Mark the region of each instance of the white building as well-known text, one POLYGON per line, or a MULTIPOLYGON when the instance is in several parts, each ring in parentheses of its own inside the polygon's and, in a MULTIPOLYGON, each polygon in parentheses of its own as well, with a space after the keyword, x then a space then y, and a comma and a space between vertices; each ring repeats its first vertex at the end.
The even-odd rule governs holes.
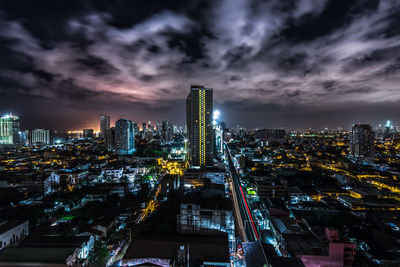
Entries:
POLYGON ((38 144, 38 143, 42 144, 46 144, 48 145, 53 144, 53 134, 51 130, 41 129, 35 129, 31 131, 30 142, 30 144, 38 144))
POLYGON ((57 191, 57 189, 60 183, 60 175, 56 174, 55 172, 51 172, 50 176, 45 180, 44 181, 44 193, 45 195, 50 194, 57 191))
POLYGON ((1 251, 4 247, 15 246, 24 238, 28 235, 29 231, 29 222, 20 220, 18 221, 6 221, 8 220, 0 222, 0 249, 1 251))
POLYGON ((233 211, 230 209, 209 209, 201 208, 200 205, 194 204, 181 204, 180 213, 178 217, 178 227, 180 232, 185 233, 191 233, 195 232, 200 233, 210 233, 213 231, 219 231, 228 233, 229 240, 234 240, 234 222, 233 211))

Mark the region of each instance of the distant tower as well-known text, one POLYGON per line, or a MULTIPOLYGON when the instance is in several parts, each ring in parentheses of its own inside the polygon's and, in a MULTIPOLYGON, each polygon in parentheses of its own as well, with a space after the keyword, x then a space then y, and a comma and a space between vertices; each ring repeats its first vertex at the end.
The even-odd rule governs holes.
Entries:
POLYGON ((135 147, 135 141, 134 122, 126 119, 119 119, 115 124, 115 148, 118 153, 123 154, 133 154, 135 147))
POLYGON ((20 122, 19 117, 10 113, 11 114, 6 114, 0 117, 0 144, 18 144, 19 142, 20 122))
POLYGON ((193 166, 213 166, 213 128, 212 124, 213 108, 213 89, 198 85, 191 85, 190 92, 187 98, 187 124, 189 147, 191 161, 193 166))
POLYGON ((361 159, 370 160, 374 160, 374 155, 375 151, 374 148, 374 132, 371 126, 366 124, 354 124, 350 136, 350 153, 353 157, 361 159))
POLYGON ((100 115, 100 133, 104 139, 106 132, 106 131, 110 129, 110 116, 104 115, 100 115))

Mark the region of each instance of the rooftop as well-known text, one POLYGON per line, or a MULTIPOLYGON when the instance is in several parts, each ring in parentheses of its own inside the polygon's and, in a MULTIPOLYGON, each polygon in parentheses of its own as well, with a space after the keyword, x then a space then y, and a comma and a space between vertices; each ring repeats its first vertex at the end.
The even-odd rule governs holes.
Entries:
POLYGON ((328 252, 321 242, 311 234, 306 234, 302 235, 285 235, 284 238, 287 244, 288 250, 292 257, 299 255, 315 255, 328 256, 328 252))
POLYGON ((26 222, 27 223, 29 222, 25 220, 11 220, 9 221, 4 221, 0 222, 0 234, 4 233, 26 222))
POLYGON ((169 235, 142 234, 135 238, 130 246, 127 250, 124 259, 143 258, 154 258, 171 259, 175 257, 181 245, 189 245, 190 251, 190 258, 203 261, 214 262, 229 262, 229 247, 227 235, 185 235, 181 234, 169 235))
POLYGON ((65 263, 69 256, 73 254, 76 248, 32 248, 18 247, 16 248, 6 248, 0 251, 0 262, 10 262, 33 263, 65 263))
POLYGON ((27 247, 81 247, 83 243, 89 242, 90 238, 89 236, 29 236, 22 242, 22 246, 27 247))

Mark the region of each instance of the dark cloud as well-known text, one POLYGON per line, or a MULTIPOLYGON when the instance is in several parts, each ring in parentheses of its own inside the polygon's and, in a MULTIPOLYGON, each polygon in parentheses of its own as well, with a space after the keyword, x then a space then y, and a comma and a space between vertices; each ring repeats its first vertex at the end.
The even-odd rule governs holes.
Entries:
POLYGON ((80 70, 86 70, 100 76, 105 75, 109 75, 118 74, 119 70, 102 58, 100 57, 90 55, 83 58, 78 58, 77 61, 79 65, 78 68, 80 70))
POLYGON ((299 127, 303 124, 316 127, 341 125, 364 116, 372 123, 391 117, 398 109, 393 103, 400 100, 400 19, 400 1, 329 0, 267 1, 228 0, 212 1, 173 1, 87 0, 53 1, 6 0, 0 2, 0 94, 7 102, 0 111, 16 111, 33 122, 24 121, 30 128, 35 122, 42 127, 58 127, 62 129, 85 126, 86 121, 95 122, 98 114, 106 112, 116 117, 125 116, 137 121, 169 119, 181 124, 184 120, 185 99, 191 83, 202 84, 215 89, 215 106, 221 110, 228 125, 242 124, 246 126, 299 127), (70 115, 80 122, 71 122, 70 115), (375 114, 373 107, 381 109, 375 114), (347 122, 340 125, 340 119, 347 122))

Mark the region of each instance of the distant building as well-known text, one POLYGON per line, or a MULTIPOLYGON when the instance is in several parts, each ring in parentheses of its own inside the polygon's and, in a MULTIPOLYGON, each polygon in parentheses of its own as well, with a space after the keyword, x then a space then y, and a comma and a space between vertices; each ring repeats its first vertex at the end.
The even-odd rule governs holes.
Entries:
POLYGON ((173 139, 173 126, 171 122, 167 121, 162 121, 161 126, 161 133, 162 141, 165 142, 171 142, 173 139))
POLYGON ((9 145, 14 144, 18 144, 20 139, 19 137, 20 127, 20 122, 19 117, 10 113, 11 114, 6 114, 0 117, 0 145, 3 144, 9 145))
POLYGON ((29 131, 27 130, 23 131, 19 131, 18 133, 19 135, 19 139, 18 143, 24 145, 29 145, 29 131))
POLYGON ((214 143, 212 123, 213 107, 213 89, 198 85, 192 85, 187 100, 186 109, 187 107, 187 125, 189 146, 190 158, 193 166, 212 166, 213 164, 214 143))
POLYGON ((281 142, 285 140, 286 136, 286 131, 282 129, 259 129, 255 131, 254 136, 259 146, 264 147, 268 145, 272 142, 281 142))
POLYGON ((147 124, 144 122, 142 125, 142 132, 145 133, 146 132, 146 128, 147 124))
POLYGON ((104 131, 104 138, 105 144, 108 149, 114 149, 115 147, 115 137, 116 139, 115 132, 115 127, 111 127, 110 129, 104 131))
POLYGON ((160 122, 156 122, 156 133, 157 135, 161 135, 162 127, 162 123, 160 122))
POLYGON ((366 124, 354 124, 350 136, 350 155, 358 159, 373 160, 375 151, 374 146, 374 142, 375 138, 374 133, 371 126, 366 124))
POLYGON ((46 144, 48 145, 53 144, 53 132, 52 130, 40 129, 35 129, 31 131, 30 132, 29 138, 30 142, 28 142, 32 145, 37 144, 46 144))
POLYGON ((105 115, 101 115, 100 118, 100 133, 104 139, 106 131, 110 129, 110 116, 105 115))
POLYGON ((135 149, 135 138, 134 125, 133 121, 132 121, 125 119, 120 119, 116 122, 115 127, 115 148, 118 153, 123 154, 133 154, 133 153, 135 149))
POLYGON ((134 121, 134 126, 135 136, 138 136, 140 133, 139 127, 137 123, 135 122, 134 121))
POLYGON ((92 129, 84 129, 83 132, 83 138, 93 138, 94 136, 94 130, 92 129))

